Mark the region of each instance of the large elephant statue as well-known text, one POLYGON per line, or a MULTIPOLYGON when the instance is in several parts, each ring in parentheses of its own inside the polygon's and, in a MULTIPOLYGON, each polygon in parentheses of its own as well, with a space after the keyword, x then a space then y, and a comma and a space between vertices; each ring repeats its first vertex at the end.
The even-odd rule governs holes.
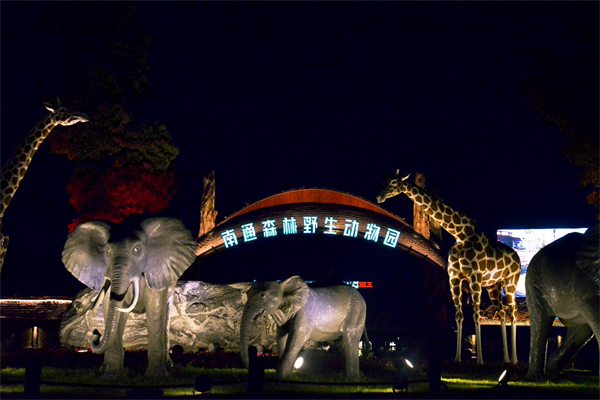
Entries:
POLYGON ((162 377, 167 376, 167 367, 173 365, 169 356, 168 329, 168 299, 174 288, 177 280, 195 259, 196 242, 180 220, 171 218, 153 218, 143 220, 139 217, 131 217, 119 224, 113 225, 98 221, 87 222, 77 226, 67 238, 62 255, 63 264, 77 279, 99 293, 90 309, 93 313, 103 302, 105 326, 104 334, 94 331, 94 340, 91 347, 95 353, 104 354, 103 370, 106 377, 120 377, 124 375, 124 358, 123 335, 129 312, 146 313, 148 333, 148 365, 145 376, 162 377))
POLYGON ((240 332, 240 347, 243 364, 248 368, 249 364, 248 347, 251 325, 260 317, 271 315, 277 325, 276 339, 280 356, 276 369, 276 378, 285 380, 292 372, 294 363, 300 351, 307 340, 319 342, 330 342, 332 346, 339 347, 341 337, 347 380, 355 381, 360 379, 359 366, 359 343, 365 327, 366 311, 366 304, 360 293, 355 289, 346 285, 317 288, 311 288, 298 276, 293 276, 284 281, 256 282, 247 293, 247 302, 243 309, 240 332))
POLYGON ((530 321, 530 344, 529 367, 527 375, 528 379, 539 379, 544 375, 552 377, 560 373, 569 361, 595 334, 597 339, 600 334, 600 307, 599 240, 600 235, 599 224, 583 233, 572 233, 551 243, 536 253, 528 266, 525 283, 527 296, 527 304, 530 321), (546 344, 555 316, 567 327, 566 337, 561 346, 551 354, 546 363, 546 344))

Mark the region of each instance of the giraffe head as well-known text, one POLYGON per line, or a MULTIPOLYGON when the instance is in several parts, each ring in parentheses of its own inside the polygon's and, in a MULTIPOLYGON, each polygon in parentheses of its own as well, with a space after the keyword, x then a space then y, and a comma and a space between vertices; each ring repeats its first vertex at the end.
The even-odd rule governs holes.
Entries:
POLYGON ((85 114, 77 112, 69 111, 65 108, 60 106, 60 101, 57 108, 48 103, 44 103, 45 108, 51 112, 52 119, 57 125, 67 126, 75 124, 79 122, 88 122, 89 118, 85 114))
POLYGON ((377 203, 383 203, 387 199, 395 196, 406 191, 406 186, 405 182, 411 174, 409 173, 402 176, 399 175, 399 170, 397 170, 395 175, 390 177, 388 173, 384 186, 384 188, 377 197, 377 203))

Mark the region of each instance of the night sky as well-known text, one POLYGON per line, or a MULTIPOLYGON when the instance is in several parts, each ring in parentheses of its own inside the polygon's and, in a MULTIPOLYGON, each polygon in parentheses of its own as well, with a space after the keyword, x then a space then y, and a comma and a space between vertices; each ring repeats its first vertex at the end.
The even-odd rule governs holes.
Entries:
MULTIPOLYGON (((595 77, 595 85, 568 87, 572 106, 598 123, 598 2, 452 2, 312 3, 151 2, 135 4, 136 14, 131 22, 151 35, 149 89, 133 115, 147 124, 158 121, 166 125, 180 153, 173 165, 179 190, 166 214, 181 219, 194 235, 198 233, 203 174, 215 170, 217 222, 252 202, 282 191, 302 187, 319 187, 345 191, 374 202, 388 172, 424 172, 428 189, 434 190, 453 208, 477 220, 484 231, 494 239, 497 228, 589 227, 595 223, 595 209, 584 201, 587 191, 577 183, 581 169, 569 163, 561 151, 565 135, 527 106, 527 96, 519 89, 526 79, 547 68, 534 55, 546 52, 569 60, 568 72, 595 77)), ((42 144, 3 220, 10 244, 1 279, 2 296, 58 295, 73 296, 84 287, 62 266, 61 253, 74 213, 65 190, 75 166, 63 156, 51 154, 48 143, 42 144)), ((47 32, 42 22, 53 8, 68 11, 71 2, 2 2, 2 131, 1 154, 3 164, 23 138, 46 113, 42 103, 66 87, 69 49, 47 32)), ((384 202, 383 207, 412 221, 412 202, 404 195, 384 202)), ((90 20, 98 16, 90 3, 90 20)), ((448 246, 454 241, 445 233, 448 246)))

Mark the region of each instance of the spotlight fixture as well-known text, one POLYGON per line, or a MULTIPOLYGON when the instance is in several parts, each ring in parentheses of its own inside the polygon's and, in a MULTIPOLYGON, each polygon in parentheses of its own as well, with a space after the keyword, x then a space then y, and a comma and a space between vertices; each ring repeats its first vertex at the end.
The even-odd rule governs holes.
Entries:
MULTIPOLYGON (((401 392, 405 391, 408 392, 409 380, 409 370, 402 364, 398 364, 398 370, 394 379, 392 388, 394 393, 401 392)), ((408 359, 404 358, 404 362, 408 368, 413 369, 414 367, 412 363, 408 359)))
POLYGON ((508 369, 507 369, 503 371, 498 380, 498 384, 500 387, 500 385, 505 388, 511 377, 508 369))
POLYGON ((195 380, 194 389, 201 394, 209 394, 212 388, 212 383, 211 378, 205 375, 200 375, 195 378, 195 380))
POLYGON ((303 366, 304 361, 303 357, 298 357, 295 362, 294 364, 294 368, 297 369, 301 368, 302 364, 303 366))
POLYGON ((407 370, 401 369, 402 370, 398 371, 394 379, 392 389, 394 393, 401 392, 405 391, 408 392, 408 389, 409 383, 407 370))

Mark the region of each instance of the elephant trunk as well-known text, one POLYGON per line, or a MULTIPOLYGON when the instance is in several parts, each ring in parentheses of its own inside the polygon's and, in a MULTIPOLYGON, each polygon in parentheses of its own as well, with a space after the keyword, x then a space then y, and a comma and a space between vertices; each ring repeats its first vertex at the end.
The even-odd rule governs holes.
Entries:
POLYGON ((139 281, 137 277, 133 279, 134 293, 134 298, 131 305, 127 308, 122 308, 123 303, 130 283, 128 279, 123 280, 122 268, 115 268, 110 280, 111 280, 109 302, 105 316, 105 328, 104 335, 101 335, 98 330, 93 330, 94 339, 91 347, 94 353, 103 354, 112 344, 118 323, 122 312, 129 312, 135 305, 139 296, 139 281))
POLYGON ((242 316, 240 330, 240 351, 243 364, 247 369, 249 366, 249 354, 248 350, 250 338, 250 331, 254 322, 256 318, 261 312, 261 310, 252 309, 247 306, 244 309, 242 316))
POLYGON ((112 343, 114 338, 113 333, 115 330, 120 316, 117 310, 118 301, 111 298, 109 303, 107 315, 106 313, 105 318, 105 334, 101 335, 98 330, 94 330, 93 334, 94 336, 94 340, 91 347, 93 352, 97 354, 102 354, 109 348, 112 343))

